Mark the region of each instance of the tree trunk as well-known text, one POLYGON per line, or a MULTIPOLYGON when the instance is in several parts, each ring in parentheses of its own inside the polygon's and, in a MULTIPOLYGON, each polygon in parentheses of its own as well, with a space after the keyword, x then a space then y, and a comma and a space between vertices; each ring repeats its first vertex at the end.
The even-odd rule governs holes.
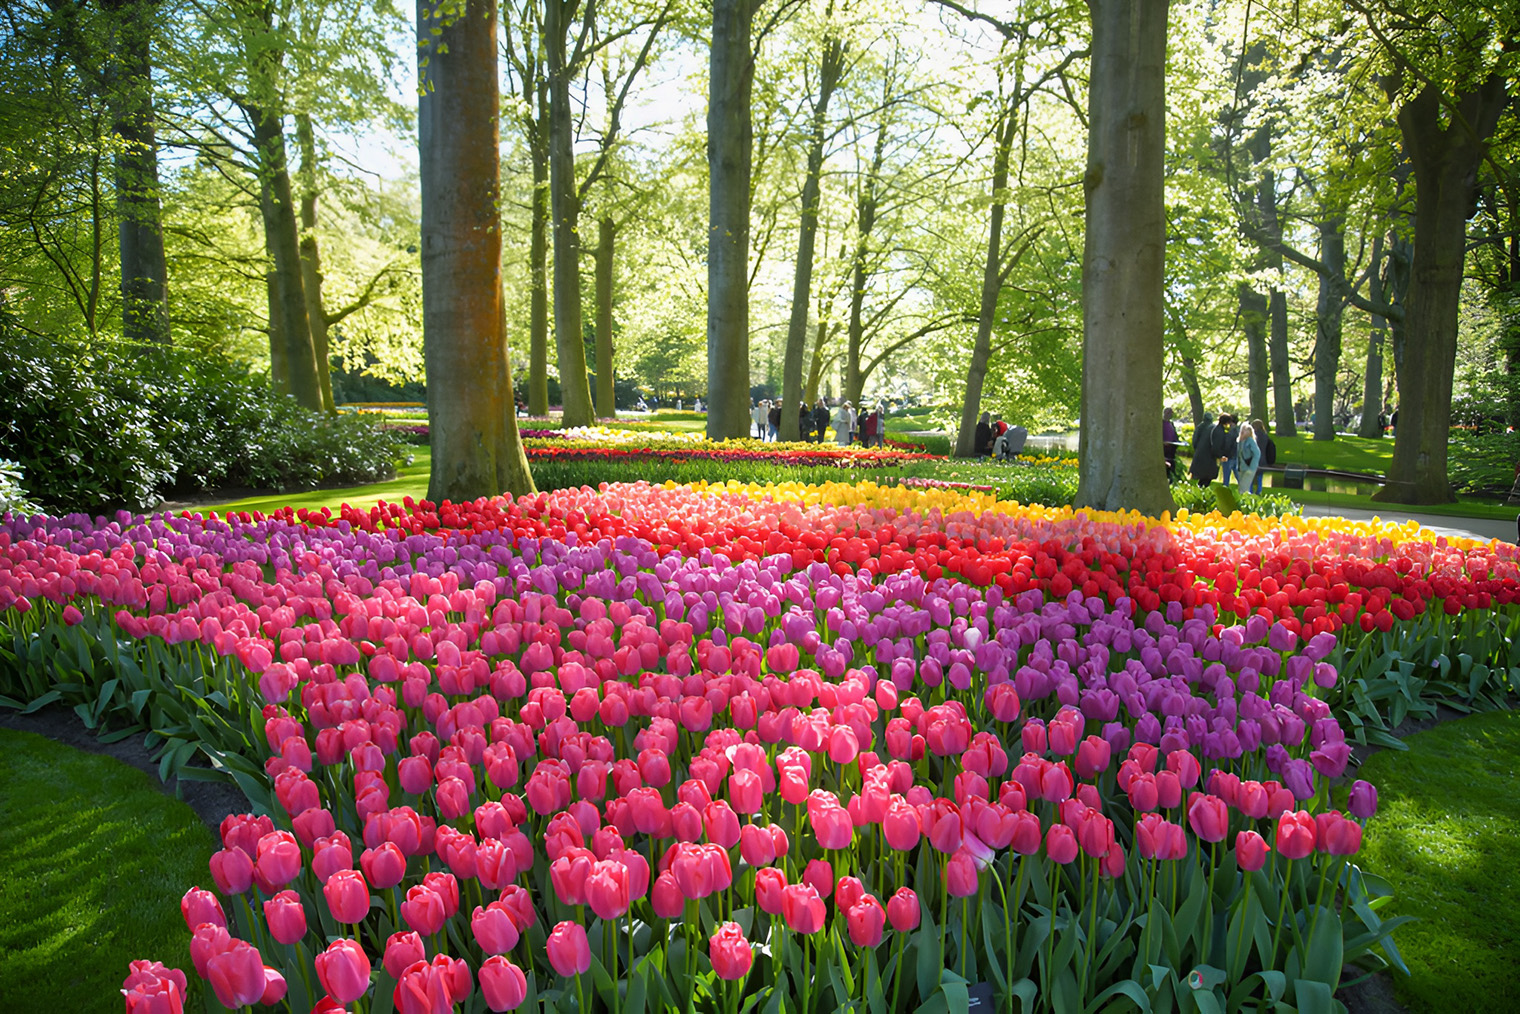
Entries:
POLYGON ((538 91, 539 115, 528 133, 533 176, 529 265, 530 272, 530 359, 528 393, 528 411, 530 416, 541 418, 549 414, 547 379, 548 345, 548 287, 549 169, 547 136, 548 110, 548 89, 541 85, 538 91))
POLYGON ((615 224, 610 216, 602 216, 598 223, 598 244, 596 258, 596 373, 597 379, 596 402, 598 418, 616 418, 614 371, 613 316, 615 224))
POLYGON ((109 11, 115 46, 114 63, 110 77, 110 99, 114 131, 119 143, 115 159, 121 281, 123 333, 127 339, 166 343, 170 341, 166 262, 162 232, 152 84, 151 39, 155 14, 153 0, 110 0, 102 5, 109 11))
POLYGON ((885 116, 877 129, 871 164, 857 199, 856 243, 852 258, 852 276, 844 377, 845 399, 858 403, 865 384, 861 368, 863 342, 863 304, 867 280, 867 261, 870 251, 870 238, 875 225, 879 204, 878 183, 885 156, 885 140, 889 132, 885 116))
POLYGON ((419 0, 417 7, 419 51, 426 64, 418 69, 424 86, 418 102, 424 345, 432 464, 427 497, 434 502, 468 500, 507 491, 518 495, 534 489, 518 435, 505 330, 501 269, 499 112, 495 0, 470 0, 464 10, 451 17, 452 0, 419 0))
MULTIPOLYGON (((1002 232, 1005 213, 1011 149, 1018 121, 1018 109, 1005 107, 998 122, 991 188, 992 201, 990 209, 989 234, 981 291, 977 331, 964 391, 961 418, 954 451, 955 457, 972 457, 976 453, 975 432, 981 407, 982 393, 991 350, 990 341, 1003 274, 1002 232)), ((859 370, 857 348, 853 367, 858 378, 859 370)))
POLYGON ((824 352, 830 336, 829 322, 820 316, 815 329, 815 337, 805 389, 804 399, 810 407, 814 406, 819 396, 819 387, 825 369, 824 352))
POLYGON ((1083 274, 1084 343, 1078 490, 1074 505, 1108 510, 1135 509, 1154 516, 1173 509, 1161 446, 1165 221, 1163 170, 1165 111, 1164 88, 1168 0, 1088 0, 1093 29, 1089 113, 1088 160, 1084 183, 1087 200, 1083 274))
POLYGON ((1286 298, 1284 291, 1274 288, 1269 295, 1270 338, 1269 342, 1270 362, 1273 380, 1274 415, 1267 421, 1272 432, 1279 436, 1290 437, 1297 435, 1297 431, 1291 381, 1291 366, 1289 356, 1286 298))
POLYGON ((566 50, 568 25, 565 20, 567 0, 547 0, 545 7, 545 43, 547 54, 550 103, 549 134, 550 205, 553 241, 553 313, 564 426, 582 426, 594 423, 594 412, 586 366, 580 268, 581 243, 579 233, 580 200, 578 194, 572 136, 574 124, 569 95, 570 84, 566 50))
POLYGON ((710 89, 707 125, 710 189, 707 344, 708 360, 708 409, 706 435, 711 439, 742 437, 749 431, 749 341, 748 272, 750 185, 753 133, 750 106, 753 66, 750 29, 756 0, 712 0, 713 26, 710 56, 710 89))
MULTIPOLYGON (((1358 435, 1365 438, 1382 439, 1383 428, 1379 420, 1383 408, 1382 391, 1383 360, 1382 347, 1386 333, 1386 321, 1381 315, 1372 315, 1363 390, 1363 409, 1358 435)), ((1381 274, 1383 236, 1379 234, 1374 238, 1369 277, 1369 299, 1380 304, 1384 298, 1381 274)))
POLYGON ((270 270, 265 275, 268 313, 268 326, 271 386, 275 391, 284 392, 289 390, 290 376, 287 341, 280 323, 281 319, 278 284, 275 271, 270 270))
POLYGON ((1267 400, 1268 374, 1267 336, 1268 316, 1268 297, 1251 289, 1248 285, 1241 284, 1239 291, 1239 310, 1248 348, 1248 382, 1250 419, 1268 419, 1267 400))
POLYGON ((1507 104, 1508 79, 1497 72, 1456 98, 1453 115, 1443 119, 1441 98, 1433 85, 1427 85, 1399 109, 1397 116, 1406 153, 1412 162, 1416 197, 1414 245, 1404 322, 1408 336, 1398 373, 1400 418, 1387 483, 1372 499, 1387 502, 1418 504, 1448 502, 1454 499, 1447 472, 1447 449, 1461 284, 1466 253, 1466 222, 1471 212, 1477 171, 1500 115, 1507 104))
POLYGON ((282 125, 283 116, 273 109, 250 107, 260 167, 260 203, 267 249, 273 262, 275 302, 271 304, 271 321, 278 320, 278 327, 271 327, 271 336, 278 334, 284 340, 287 382, 282 392, 293 396, 300 405, 318 412, 324 408, 305 297, 299 237, 282 125))
POLYGON ((1344 217, 1339 214, 1328 214, 1319 225, 1320 243, 1320 260, 1326 271, 1319 275, 1316 314, 1314 417, 1312 428, 1312 440, 1333 440, 1335 436, 1334 399, 1341 352, 1343 323, 1344 301, 1337 293, 1336 283, 1344 278, 1345 255, 1344 236, 1344 217))
POLYGON ((826 138, 827 109, 833 93, 842 78, 845 68, 845 47, 841 40, 826 36, 823 42, 818 96, 814 104, 804 183, 801 198, 798 249, 794 273, 794 283, 783 371, 780 440, 793 441, 800 439, 799 413, 794 409, 803 399, 803 363, 806 351, 807 323, 811 300, 811 283, 820 204, 821 176, 826 138))
POLYGON ((1191 418, 1195 426, 1199 424, 1206 409, 1197 376, 1196 362, 1190 357, 1184 356, 1181 361, 1181 378, 1189 399, 1191 418))
POLYGON ((304 293, 323 407, 327 412, 335 411, 330 369, 328 323, 322 289, 321 259, 316 234, 318 216, 317 203, 318 199, 314 132, 310 116, 303 113, 296 115, 296 133, 301 155, 301 228, 300 249, 304 293))

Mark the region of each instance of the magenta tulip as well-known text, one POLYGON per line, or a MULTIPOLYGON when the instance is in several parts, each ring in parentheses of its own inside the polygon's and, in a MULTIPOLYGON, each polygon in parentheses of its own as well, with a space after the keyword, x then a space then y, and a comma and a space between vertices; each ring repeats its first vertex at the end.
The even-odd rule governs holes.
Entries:
POLYGON ((570 977, 584 973, 589 969, 591 959, 589 943, 585 928, 577 923, 562 921, 556 925, 550 933, 546 942, 546 951, 550 962, 557 974, 563 977, 570 977))
POLYGON ((527 990, 526 977, 522 969, 499 954, 487 958, 479 969, 478 976, 482 993, 490 1010, 498 1014, 517 1009, 526 1000, 527 990))
POLYGON ((710 939, 709 955, 715 972, 721 979, 732 981, 743 979, 753 964, 752 947, 745 937, 740 926, 734 922, 726 922, 721 925, 718 930, 710 939))

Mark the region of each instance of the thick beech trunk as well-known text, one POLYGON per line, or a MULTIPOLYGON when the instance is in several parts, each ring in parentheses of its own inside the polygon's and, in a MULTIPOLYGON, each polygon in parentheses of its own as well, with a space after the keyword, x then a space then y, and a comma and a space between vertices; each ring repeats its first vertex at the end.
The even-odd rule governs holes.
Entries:
POLYGON ((594 413, 586 365, 580 270, 581 243, 579 233, 580 201, 577 185, 573 144, 574 121, 569 96, 571 71, 567 64, 566 0, 548 0, 545 6, 545 47, 547 55, 549 98, 549 167, 553 252, 553 296, 554 328, 565 426, 591 425, 594 413))
POLYGON ((794 273, 794 282, 783 373, 780 439, 792 441, 800 439, 799 415, 796 409, 803 396, 803 365, 806 349, 808 315, 811 302, 811 286, 821 191, 821 174, 825 151, 828 104, 845 71, 845 47, 840 40, 827 36, 823 43, 818 94, 814 106, 801 202, 798 247, 794 273))
MULTIPOLYGON (((1380 439, 1383 435, 1383 429, 1378 420, 1383 408, 1382 398, 1383 366, 1382 348, 1386 335, 1386 322, 1384 316, 1372 315, 1363 388, 1363 405, 1358 435, 1365 438, 1380 439)), ((1381 275, 1383 239, 1380 233, 1374 238, 1369 285, 1369 299, 1380 304, 1384 298, 1381 275)))
POLYGON ((301 153, 300 250, 304 293, 323 407, 326 411, 335 411, 330 371, 328 321, 322 287, 321 259, 316 234, 318 219, 318 202, 314 129, 309 115, 299 113, 295 118, 298 145, 301 153))
POLYGON ((1272 289, 1269 295, 1270 336, 1269 347, 1274 409, 1273 417, 1267 421, 1272 432, 1279 436, 1294 437, 1297 433, 1291 382, 1291 368, 1289 359, 1286 296, 1281 290, 1272 289))
POLYGON ((708 359, 708 409, 706 435, 713 440, 745 436, 749 431, 749 335, 748 274, 750 183, 753 139, 750 104, 753 69, 751 27, 755 0, 713 0, 709 106, 707 120, 710 188, 707 343, 708 359))
POLYGON ((1332 215, 1320 223, 1320 260, 1326 271, 1319 276, 1316 316, 1314 415, 1312 434, 1313 440, 1333 440, 1336 434, 1334 404, 1342 344, 1344 301, 1338 293, 1336 283, 1345 276, 1344 216, 1332 215))
POLYGON ((528 393, 528 415, 541 418, 548 415, 549 407, 547 377, 549 320, 548 315, 548 279, 549 175, 547 136, 548 97, 546 87, 539 87, 539 115, 528 133, 533 176, 529 265, 530 275, 530 358, 528 393))
POLYGON ((1161 446, 1165 221, 1163 189, 1165 107, 1164 88, 1168 0, 1089 0, 1093 33, 1089 109, 1088 159, 1084 185, 1087 200, 1083 274, 1084 345, 1077 506, 1108 510, 1137 509, 1153 516, 1173 509, 1161 446))
POLYGON ((1442 98, 1430 84, 1402 106, 1397 116, 1406 152, 1413 166, 1416 199, 1414 245, 1405 310, 1406 341, 1398 373, 1400 416, 1387 483, 1373 498, 1379 501, 1416 504, 1447 502, 1454 499, 1447 472, 1450 415, 1461 284, 1466 253, 1466 223, 1472 209, 1476 176, 1495 126, 1508 101, 1508 79, 1498 73, 1456 97, 1454 115, 1442 116, 1442 98))
POLYGON ((1239 288, 1239 310, 1248 348, 1248 390, 1250 419, 1268 419, 1267 401, 1268 371, 1267 331, 1268 327, 1268 297, 1243 284, 1239 288))
POLYGON ((505 334, 499 212, 499 99, 496 52, 496 3, 492 0, 473 0, 452 20, 449 0, 419 0, 417 7, 418 40, 428 62, 419 72, 426 85, 418 104, 424 343, 432 466, 427 497, 434 502, 467 500, 507 491, 518 495, 534 490, 518 434, 505 334))
POLYGON ((595 275, 596 299, 596 408, 598 418, 612 418, 616 417, 613 330, 614 260, 616 225, 610 217, 604 216, 599 219, 595 275))
POLYGON ((1189 404, 1192 420, 1196 426, 1200 421, 1207 408, 1204 402, 1197 376, 1196 362, 1189 357, 1184 356, 1181 361, 1180 375, 1189 400, 1189 404))
POLYGON ((150 0, 108 0, 102 5, 110 12, 115 46, 109 88, 114 131, 119 143, 115 159, 121 281, 123 334, 128 339, 167 343, 170 339, 166 262, 162 231, 152 83, 151 42, 156 4, 150 0))
MULTIPOLYGON (((977 330, 964 391, 961 417, 954 452, 956 457, 972 457, 976 454, 975 435, 991 348, 991 336, 1003 274, 1002 234, 1005 212, 1011 150, 1018 120, 1018 110, 1005 108, 998 125, 991 186, 992 201, 990 211, 988 242, 981 289, 977 330)), ((856 351, 855 369, 858 377, 858 348, 856 351)))
POLYGON ((266 248, 272 260, 274 280, 270 310, 272 342, 282 341, 286 382, 283 392, 292 395, 300 405, 319 412, 324 407, 306 302, 297 222, 282 126, 282 116, 273 109, 249 107, 254 123, 254 137, 260 165, 260 205, 265 233, 266 248))

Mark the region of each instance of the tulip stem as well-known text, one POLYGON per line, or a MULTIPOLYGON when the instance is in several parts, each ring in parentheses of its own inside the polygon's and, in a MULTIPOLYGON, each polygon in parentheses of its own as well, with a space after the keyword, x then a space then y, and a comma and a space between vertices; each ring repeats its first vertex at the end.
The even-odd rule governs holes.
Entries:
POLYGON ((1085 948, 1081 979, 1081 986, 1085 998, 1088 988, 1088 975, 1092 971, 1093 953, 1095 943, 1096 927, 1099 903, 1099 878, 1101 867, 1101 861, 1095 856, 1092 860, 1093 869, 1092 880, 1092 910, 1085 948))
POLYGON ((607 947, 609 954, 608 972, 612 985, 612 1005, 614 1014, 619 1014, 620 1008, 620 995, 618 987, 618 951, 616 938, 617 922, 615 918, 602 924, 606 931, 607 947))
POLYGON ((807 934, 801 934, 801 939, 804 967, 802 986, 802 997, 801 1014, 808 1014, 810 1007, 811 972, 808 939, 807 934))
POLYGON ((579 1014, 588 1014, 582 980, 582 975, 578 972, 575 977, 579 1014))
POLYGON ((897 932, 894 950, 893 971, 894 982, 891 1005, 888 1010, 888 1014, 896 1014, 902 978, 902 969, 901 960, 904 943, 904 936, 903 932, 897 932))
POLYGON ((1329 866, 1329 857, 1326 857, 1325 861, 1321 863, 1320 883, 1316 898, 1314 913, 1311 920, 1308 939, 1313 940, 1323 901, 1327 882, 1327 877, 1329 866))
POLYGON ((961 922, 962 920, 960 943, 960 972, 962 979, 966 979, 968 946, 970 938, 969 915, 969 897, 963 897, 962 901, 961 922))
POLYGON ((1268 967, 1276 968, 1276 956, 1283 923, 1287 907, 1288 895, 1291 888, 1292 862, 1291 858, 1284 860, 1286 866, 1278 916, 1274 928, 1272 949, 1268 967))
POLYGON ((1246 963, 1244 949, 1246 925, 1249 917, 1249 908, 1252 896, 1252 883, 1250 873, 1246 872, 1242 875, 1245 882, 1243 900, 1240 912, 1240 928, 1237 940, 1237 962, 1231 963, 1229 971, 1231 981, 1237 981, 1243 973, 1246 963))

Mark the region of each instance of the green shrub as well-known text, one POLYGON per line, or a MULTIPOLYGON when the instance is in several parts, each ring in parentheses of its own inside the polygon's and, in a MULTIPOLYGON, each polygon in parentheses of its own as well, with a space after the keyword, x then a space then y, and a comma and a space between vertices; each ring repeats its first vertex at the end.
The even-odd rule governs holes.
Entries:
POLYGON ((30 499, 24 485, 24 475, 21 466, 12 461, 0 459, 0 516, 11 513, 22 515, 33 515, 41 512, 41 507, 30 499))
POLYGON ((113 341, 83 342, 32 334, 0 316, 0 455, 13 458, 26 473, 33 498, 61 511, 97 511, 117 507, 146 509, 156 505, 164 493, 197 491, 225 484, 289 490, 327 482, 368 482, 391 476, 402 442, 361 416, 315 414, 272 392, 263 380, 218 353, 113 341))

